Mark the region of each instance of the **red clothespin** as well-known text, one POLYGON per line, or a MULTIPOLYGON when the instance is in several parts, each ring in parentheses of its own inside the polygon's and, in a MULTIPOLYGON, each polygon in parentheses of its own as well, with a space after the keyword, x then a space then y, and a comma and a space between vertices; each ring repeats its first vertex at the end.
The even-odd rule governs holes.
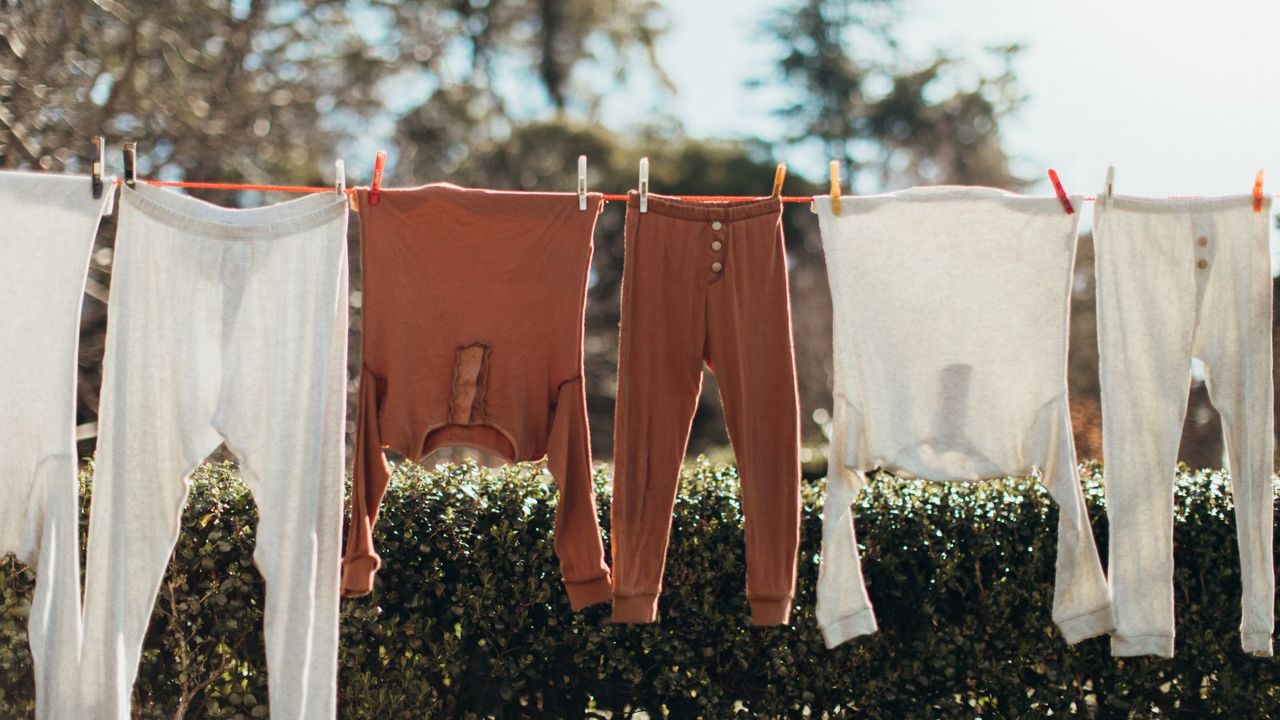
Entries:
POLYGON ((1256 214, 1262 211, 1264 198, 1263 191, 1263 185, 1264 173, 1263 169, 1259 169, 1255 177, 1255 181, 1252 192, 1253 196, 1253 209, 1256 214))
POLYGON ((379 150, 376 154, 371 185, 369 195, 369 205, 378 205, 380 197, 386 158, 386 152, 379 150))
POLYGON ((1069 215, 1074 213, 1074 209, 1072 204, 1062 185, 1058 175, 1054 169, 1050 168, 1048 171, 1048 175, 1054 187, 1055 192, 1065 211, 1069 215))

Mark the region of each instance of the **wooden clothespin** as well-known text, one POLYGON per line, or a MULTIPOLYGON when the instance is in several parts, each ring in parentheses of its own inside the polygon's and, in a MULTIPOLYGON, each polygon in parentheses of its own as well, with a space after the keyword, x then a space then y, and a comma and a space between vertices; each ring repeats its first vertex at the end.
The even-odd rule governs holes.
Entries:
POLYGON ((346 190, 345 167, 345 162, 341 159, 335 159, 335 192, 339 194, 345 194, 346 190))
POLYGON ((91 183, 92 195, 94 199, 101 199, 104 187, 103 176, 103 171, 105 164, 105 145, 103 137, 99 136, 94 136, 92 140, 95 148, 94 157, 92 163, 91 183))
POLYGON ((837 160, 831 160, 829 164, 830 188, 830 195, 832 211, 836 214, 840 214, 841 210, 840 171, 840 162, 837 160))
POLYGON ((1108 163, 1105 179, 1104 199, 1106 207, 1110 208, 1113 204, 1113 191, 1115 171, 1113 164, 1108 163))
POLYGON ((587 208, 587 155, 580 155, 578 158, 578 173, 577 182, 578 206, 580 211, 585 211, 587 208))
POLYGON ((1252 193, 1253 195, 1253 209, 1255 213, 1261 213, 1264 202, 1263 187, 1264 173, 1263 169, 1259 169, 1256 175, 1252 193))
POLYGON ((639 183, 638 187, 639 197, 639 210, 642 214, 647 212, 647 205, 649 190, 649 158, 643 157, 639 162, 639 183))
POLYGON ((781 198, 782 191, 786 176, 787 168, 785 163, 778 163, 775 170, 775 175, 771 193, 771 197, 776 199, 781 198))
POLYGON ((1056 170, 1049 168, 1048 175, 1054 187, 1055 192, 1067 215, 1074 214, 1074 208, 1061 183, 1056 170))
POLYGON ((128 141, 123 144, 124 174, 124 181, 127 186, 131 188, 136 188, 136 142, 128 141))
POLYGON ((375 162, 369 194, 369 205, 378 205, 380 196, 386 159, 386 151, 378 150, 375 156, 375 162))

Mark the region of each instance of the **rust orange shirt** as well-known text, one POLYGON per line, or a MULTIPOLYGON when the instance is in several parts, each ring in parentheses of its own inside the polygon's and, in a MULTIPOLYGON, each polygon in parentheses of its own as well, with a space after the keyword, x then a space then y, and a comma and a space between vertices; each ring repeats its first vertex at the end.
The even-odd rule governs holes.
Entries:
POLYGON ((381 190, 378 204, 371 206, 367 188, 358 191, 362 247, 363 309, 362 359, 350 524, 343 566, 342 593, 351 597, 368 593, 380 562, 371 536, 390 475, 382 448, 389 448, 414 461, 443 446, 464 445, 486 449, 514 462, 546 459, 559 491, 554 544, 573 609, 611 599, 611 577, 605 562, 593 490, 583 374, 583 321, 593 230, 603 197, 591 193, 586 211, 579 210, 577 193, 518 193, 465 189, 443 183, 414 188, 381 190))

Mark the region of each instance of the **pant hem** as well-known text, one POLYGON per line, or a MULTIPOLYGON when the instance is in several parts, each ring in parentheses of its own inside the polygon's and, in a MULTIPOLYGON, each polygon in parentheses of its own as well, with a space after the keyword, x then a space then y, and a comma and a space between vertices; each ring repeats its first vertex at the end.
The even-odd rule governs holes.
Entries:
POLYGON ((577 582, 565 581, 565 585, 572 610, 576 611, 592 605, 608 601, 612 598, 612 582, 610 576, 607 574, 588 581, 577 582))
POLYGON ((757 626, 788 625, 791 608, 792 598, 762 599, 749 599, 751 610, 751 623, 757 626))
POLYGON ((1157 656, 1171 659, 1174 655, 1174 635, 1145 635, 1129 636, 1113 635, 1111 642, 1111 649, 1113 657, 1157 656))
POLYGON ((833 648, 854 638, 875 633, 878 629, 873 610, 868 608, 831 622, 819 623, 827 648, 833 648))
POLYGON ((1269 657, 1273 656, 1273 652, 1272 637, 1270 633, 1254 632, 1242 633, 1242 647, 1244 651, 1250 654, 1261 657, 1269 657))
POLYGON ((612 622, 617 623, 651 623, 656 620, 658 604, 658 593, 627 596, 614 596, 612 622))
POLYGON ((1066 643, 1072 645, 1089 638, 1113 632, 1116 628, 1116 624, 1113 607, 1109 604, 1101 609, 1060 621, 1055 621, 1066 643))

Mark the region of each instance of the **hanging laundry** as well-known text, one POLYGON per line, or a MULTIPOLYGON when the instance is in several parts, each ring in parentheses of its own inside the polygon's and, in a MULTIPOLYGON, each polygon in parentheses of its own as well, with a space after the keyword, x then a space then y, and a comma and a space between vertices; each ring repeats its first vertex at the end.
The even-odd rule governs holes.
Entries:
POLYGON ((1242 648, 1249 653, 1271 656, 1274 625, 1273 486, 1272 278, 1269 245, 1270 199, 1255 213, 1253 196, 1174 200, 1114 196, 1108 203, 1102 195, 1095 206, 1095 224, 1098 331, 1107 507, 1110 522, 1109 569, 1119 624, 1111 642, 1116 656, 1174 655, 1173 520, 1173 481, 1191 379, 1191 358, 1201 359, 1211 402, 1220 412, 1225 433, 1242 568, 1242 648))
POLYGON ((227 209, 139 183, 136 189, 123 187, 110 301, 88 545, 80 718, 125 720, 154 601, 179 533, 189 474, 223 441, 240 460, 242 474, 259 507, 254 560, 265 581, 264 623, 271 718, 335 718, 340 543, 343 494, 347 319, 346 196, 325 192, 254 210, 227 209))
POLYGON ((753 625, 787 624, 794 594, 799 533, 799 410, 780 199, 707 204, 648 194, 646 213, 639 212, 638 194, 632 192, 627 205, 615 437, 615 468, 612 526, 615 622, 652 622, 656 618, 679 474, 700 390, 704 361, 716 376, 740 477, 746 537, 747 591, 753 625))
POLYGON ((584 310, 594 227, 603 199, 591 193, 587 211, 578 210, 578 194, 496 192, 438 184, 408 189, 381 189, 377 204, 370 204, 369 189, 358 189, 362 250, 363 295, 362 366, 351 516, 343 567, 343 594, 352 597, 369 593, 381 561, 374 548, 373 527, 391 474, 382 450, 388 447, 414 462, 441 447, 463 445, 485 449, 513 462, 546 459, 559 490, 554 542, 571 606, 576 609, 610 599, 611 585, 596 513, 583 376, 584 310))
POLYGON ((78 333, 88 261, 101 217, 109 213, 114 195, 108 177, 102 197, 94 199, 89 176, 0 171, 0 265, 6 276, 0 287, 0 456, 0 554, 11 553, 35 570, 36 580, 27 626, 35 673, 36 718, 74 718, 81 633, 78 484, 78 460, 75 443, 78 333))
POLYGON ((1069 644, 1114 629, 1109 592, 1098 557, 1077 472, 1066 387, 1068 313, 1078 214, 1066 214, 1058 198, 1029 198, 986 188, 934 187, 883 195, 842 198, 842 212, 833 214, 830 197, 815 197, 834 307, 834 405, 817 604, 817 619, 829 647, 878 629, 860 568, 852 507, 870 472, 882 468, 903 477, 933 480, 976 480, 1041 471, 1043 484, 1059 506, 1058 553, 1052 617, 1069 644))

